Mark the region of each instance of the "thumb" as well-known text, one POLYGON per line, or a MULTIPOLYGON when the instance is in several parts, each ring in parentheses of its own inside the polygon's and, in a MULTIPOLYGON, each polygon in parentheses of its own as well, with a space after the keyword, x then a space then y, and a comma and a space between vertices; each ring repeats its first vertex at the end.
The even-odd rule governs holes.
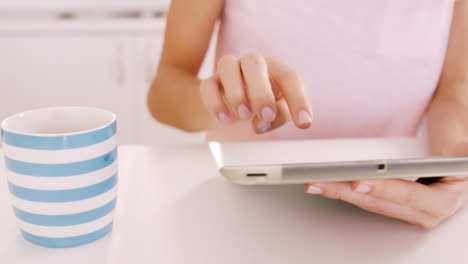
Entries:
MULTIPOLYGON (((464 140, 459 142, 449 147, 447 152, 448 156, 457 157, 459 157, 468 156, 468 140, 466 139, 464 140)), ((449 176, 442 178, 441 182, 444 183, 457 182, 462 181, 466 181, 468 180, 468 176, 466 175, 459 175, 457 176, 449 176)))
POLYGON ((252 120, 252 127, 256 134, 262 134, 273 130, 282 126, 291 120, 289 109, 285 100, 282 98, 276 102, 277 109, 276 118, 273 122, 269 123, 265 122, 261 120, 256 115, 252 120))
POLYGON ((458 156, 462 157, 464 156, 468 156, 468 139, 466 139, 462 141, 457 143, 450 147, 449 152, 448 154, 451 156, 458 156))

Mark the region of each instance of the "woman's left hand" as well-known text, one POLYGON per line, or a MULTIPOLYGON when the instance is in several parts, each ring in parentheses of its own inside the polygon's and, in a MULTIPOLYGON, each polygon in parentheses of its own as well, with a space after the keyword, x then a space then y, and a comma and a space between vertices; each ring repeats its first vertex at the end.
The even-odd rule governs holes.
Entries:
MULTIPOLYGON (((457 212, 468 200, 468 177, 460 176, 444 177, 439 181, 429 185, 402 179, 374 180, 310 184, 305 186, 307 192, 313 194, 320 194, 329 198, 343 200, 366 210, 402 220, 428 228, 432 228, 436 226, 442 221, 457 212)), ((433 154, 447 156, 468 156, 468 106, 454 100, 445 98, 441 98, 433 101, 428 113, 428 126, 429 138, 433 154)))
MULTIPOLYGON (((370 211, 409 222, 428 228, 434 227, 447 218, 455 213, 468 202, 468 177, 442 177, 438 182, 428 185, 401 179, 333 183, 313 184, 306 185, 306 190, 310 193, 321 194, 326 197, 343 200, 370 211)), ((453 19, 445 62, 437 90, 428 111, 428 125, 429 139, 433 154, 439 156, 468 156, 468 52, 466 48, 468 44, 468 1, 457 1, 454 7, 453 19)))

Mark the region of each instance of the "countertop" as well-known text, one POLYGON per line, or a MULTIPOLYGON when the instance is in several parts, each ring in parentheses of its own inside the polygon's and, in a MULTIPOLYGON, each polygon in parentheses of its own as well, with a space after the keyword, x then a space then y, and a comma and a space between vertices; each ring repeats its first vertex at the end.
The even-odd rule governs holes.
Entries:
POLYGON ((64 249, 48 249, 31 244, 22 238, 18 229, 11 209, 4 170, 0 168, 0 262, 7 264, 34 264, 155 263, 379 263, 468 263, 468 255, 465 250, 468 243, 468 210, 463 210, 434 230, 428 230, 399 221, 367 212, 343 202, 305 194, 301 185, 291 186, 238 186, 228 182, 218 174, 215 164, 206 145, 127 145, 119 147, 119 194, 113 232, 97 242, 80 247, 64 249))

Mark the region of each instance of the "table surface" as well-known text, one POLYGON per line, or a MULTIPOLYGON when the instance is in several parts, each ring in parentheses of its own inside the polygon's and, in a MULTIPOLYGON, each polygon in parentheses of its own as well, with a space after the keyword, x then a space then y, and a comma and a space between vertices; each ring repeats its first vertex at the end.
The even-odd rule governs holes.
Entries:
POLYGON ((465 250, 468 244, 468 210, 463 210, 434 230, 427 230, 402 222, 367 212, 346 203, 305 194, 302 186, 237 186, 226 181, 219 175, 206 145, 168 145, 152 146, 131 145, 119 147, 119 195, 113 232, 99 241, 80 247, 64 249, 48 249, 31 244, 22 238, 18 229, 11 209, 4 170, 0 169, 0 263, 68 264, 121 263, 287 263, 425 263, 468 263, 468 255, 465 250))

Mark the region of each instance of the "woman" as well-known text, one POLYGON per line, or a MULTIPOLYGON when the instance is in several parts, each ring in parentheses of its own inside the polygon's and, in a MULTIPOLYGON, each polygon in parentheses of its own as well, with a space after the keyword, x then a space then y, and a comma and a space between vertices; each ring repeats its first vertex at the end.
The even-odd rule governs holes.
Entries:
MULTIPOLYGON (((225 141, 357 137, 412 136, 416 134, 422 118, 427 114, 429 137, 433 155, 468 155, 468 19, 468 4, 466 0, 424 0, 416 1, 394 0, 362 0, 344 1, 334 0, 294 1, 272 0, 267 1, 235 0, 173 0, 169 13, 165 43, 157 75, 148 95, 148 105, 153 116, 161 122, 186 131, 208 131, 208 139, 225 141), (217 48, 217 66, 215 74, 203 81, 196 79, 212 33, 218 20, 220 21, 217 48)), ((430 184, 396 179, 332 183, 310 184, 306 186, 306 192, 346 201, 367 210, 430 228, 453 214, 468 201, 468 179, 461 177, 446 177, 430 184)))

